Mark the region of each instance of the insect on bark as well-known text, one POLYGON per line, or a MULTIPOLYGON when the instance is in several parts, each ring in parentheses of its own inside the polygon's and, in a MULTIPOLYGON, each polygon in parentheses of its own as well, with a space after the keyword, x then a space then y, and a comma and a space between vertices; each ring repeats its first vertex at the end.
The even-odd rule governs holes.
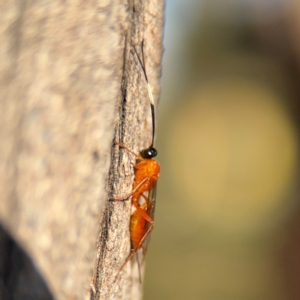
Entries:
POLYGON ((138 250, 143 249, 143 256, 145 256, 150 235, 153 229, 154 223, 155 198, 156 186, 159 177, 160 169, 159 163, 153 158, 157 156, 157 151, 154 147, 155 127, 155 109, 153 96, 146 72, 143 45, 142 41, 141 47, 142 59, 133 45, 134 50, 142 69, 146 82, 151 110, 152 122, 152 142, 148 148, 141 150, 139 154, 134 153, 131 149, 120 143, 116 142, 115 144, 133 154, 136 158, 136 163, 134 166, 134 182, 132 187, 132 191, 130 194, 120 198, 110 199, 116 201, 126 200, 131 196, 131 202, 135 209, 131 216, 130 223, 131 252, 126 259, 118 271, 116 278, 117 279, 120 273, 138 250))

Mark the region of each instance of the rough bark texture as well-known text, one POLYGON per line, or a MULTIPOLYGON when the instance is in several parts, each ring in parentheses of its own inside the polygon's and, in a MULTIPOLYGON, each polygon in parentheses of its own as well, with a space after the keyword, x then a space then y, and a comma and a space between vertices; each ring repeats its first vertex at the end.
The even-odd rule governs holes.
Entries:
POLYGON ((158 0, 114 1, 79 0, 71 1, 20 1, 0 1, 0 87, 0 196, 0 299, 109 299, 140 299, 140 283, 132 280, 131 263, 121 275, 116 285, 112 286, 116 273, 129 252, 130 246, 129 234, 130 202, 109 202, 108 197, 115 197, 129 193, 132 186, 134 157, 114 146, 114 140, 120 141, 137 152, 149 144, 151 133, 151 121, 145 83, 137 59, 131 52, 133 43, 138 48, 144 38, 147 70, 156 101, 160 93, 159 80, 161 73, 162 39, 164 3, 158 0))

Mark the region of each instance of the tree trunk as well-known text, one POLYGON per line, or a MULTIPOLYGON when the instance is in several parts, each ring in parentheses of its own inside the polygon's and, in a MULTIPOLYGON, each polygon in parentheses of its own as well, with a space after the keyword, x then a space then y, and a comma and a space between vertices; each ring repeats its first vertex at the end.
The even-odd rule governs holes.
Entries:
POLYGON ((139 63, 132 53, 133 45, 139 50, 143 39, 147 72, 157 102, 160 92, 159 79, 161 74, 162 39, 164 2, 159 0, 99 1, 84 0, 70 1, 33 1, 1 1, 0 10, 1 27, 0 76, 0 137, 1 141, 0 154, 0 299, 23 299, 27 298, 41 299, 140 299, 140 285, 136 271, 132 271, 130 263, 114 285, 115 276, 130 250, 129 224, 130 214, 130 201, 109 202, 108 199, 128 194, 132 187, 134 157, 114 146, 114 141, 120 141, 136 152, 149 145, 151 134, 151 119, 145 83, 139 63))

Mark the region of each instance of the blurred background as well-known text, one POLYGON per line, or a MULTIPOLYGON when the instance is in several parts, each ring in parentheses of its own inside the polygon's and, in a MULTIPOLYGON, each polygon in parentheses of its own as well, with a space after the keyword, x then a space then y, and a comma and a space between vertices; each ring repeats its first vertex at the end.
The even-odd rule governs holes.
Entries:
POLYGON ((190 299, 212 300, 253 299, 300 299, 300 197, 299 160, 300 36, 300 3, 296 0, 180 0, 167 1, 162 87, 163 91, 159 109, 157 140, 158 156, 162 169, 158 187, 155 228, 147 256, 145 287, 145 299, 190 299))

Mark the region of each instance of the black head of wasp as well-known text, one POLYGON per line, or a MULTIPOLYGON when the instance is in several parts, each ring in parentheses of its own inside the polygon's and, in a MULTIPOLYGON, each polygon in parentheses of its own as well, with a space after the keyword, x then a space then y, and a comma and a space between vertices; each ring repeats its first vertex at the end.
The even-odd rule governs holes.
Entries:
POLYGON ((160 169, 159 163, 153 158, 157 156, 157 151, 154 147, 155 127, 155 113, 154 100, 150 84, 149 83, 145 65, 144 52, 144 45, 142 41, 141 48, 142 59, 139 55, 135 46, 133 46, 134 52, 138 59, 140 65, 142 69, 147 86, 148 93, 151 110, 152 122, 152 140, 150 146, 142 150, 137 154, 121 143, 116 142, 117 145, 136 156, 136 163, 134 166, 134 181, 132 189, 132 192, 124 197, 112 199, 110 200, 117 201, 125 200, 131 196, 131 202, 135 209, 131 216, 130 223, 131 252, 126 259, 120 268, 117 274, 116 279, 120 273, 138 250, 142 249, 143 258, 145 256, 150 235, 153 229, 154 223, 155 198, 156 186, 159 177, 160 169))

